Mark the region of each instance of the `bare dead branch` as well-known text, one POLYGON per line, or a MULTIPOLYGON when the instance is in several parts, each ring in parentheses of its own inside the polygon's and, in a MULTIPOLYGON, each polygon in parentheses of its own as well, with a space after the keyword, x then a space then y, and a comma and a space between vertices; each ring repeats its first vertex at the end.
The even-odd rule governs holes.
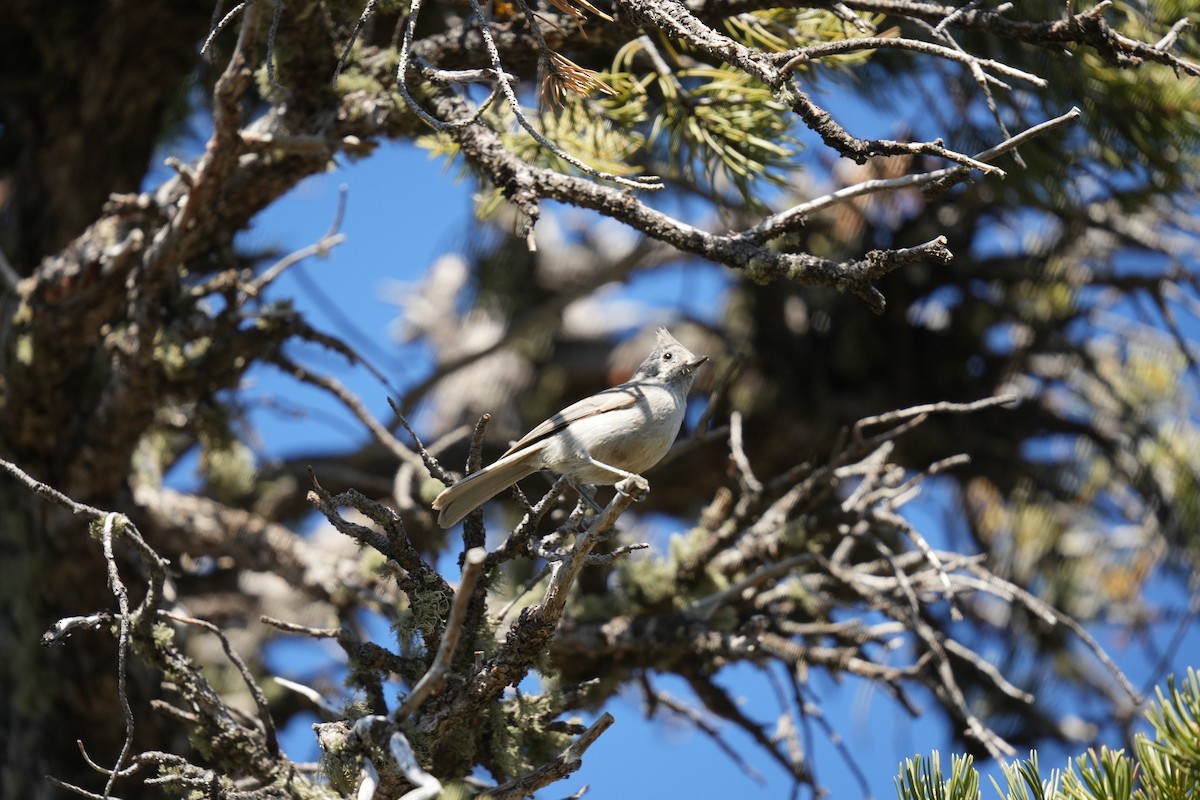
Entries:
MULTIPOLYGON (((768 217, 740 234, 752 241, 764 242, 781 235, 790 230, 818 211, 853 198, 886 191, 894 191, 901 188, 925 186, 967 176, 971 170, 967 167, 960 165, 918 174, 889 179, 874 179, 862 182, 805 202, 768 217)), ((1081 113, 1079 109, 1074 108, 1065 114, 1032 127, 998 145, 976 154, 975 159, 981 161, 989 161, 1016 148, 1037 136, 1061 126, 1079 117, 1081 113)))
POLYGON ((564 778, 579 769, 582 764, 582 757, 599 736, 605 732, 616 720, 609 712, 605 712, 554 761, 542 766, 530 774, 496 787, 487 793, 496 800, 519 800, 530 795, 538 789, 564 778))
POLYGON ((1002 62, 972 56, 962 51, 922 41, 897 37, 864 37, 846 39, 809 46, 778 54, 772 57, 783 64, 782 68, 786 73, 807 61, 863 50, 892 48, 910 50, 964 63, 973 68, 985 68, 1005 76, 1021 80, 1041 88, 1048 85, 1047 80, 1026 71, 1014 68, 1002 62))
POLYGON ((1020 399, 1017 395, 1005 394, 968 403, 956 403, 942 402, 915 406, 862 419, 854 427, 854 437, 860 442, 864 441, 863 431, 867 428, 878 425, 885 425, 927 415, 933 413, 968 413, 986 408, 1014 403, 1020 399))

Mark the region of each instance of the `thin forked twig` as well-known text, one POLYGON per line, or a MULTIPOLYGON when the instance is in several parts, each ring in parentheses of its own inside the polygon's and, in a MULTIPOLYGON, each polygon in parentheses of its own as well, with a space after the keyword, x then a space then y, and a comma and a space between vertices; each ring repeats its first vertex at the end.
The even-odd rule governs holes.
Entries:
MULTIPOLYGON (((757 243, 765 242, 786 233, 809 216, 820 210, 856 197, 909 187, 924 186, 968 175, 971 171, 970 167, 959 164, 954 166, 919 174, 887 179, 873 179, 849 186, 774 214, 742 232, 739 236, 757 243)), ((1078 118, 1082 112, 1077 108, 1073 108, 1065 114, 1031 127, 999 144, 977 154, 974 159, 981 162, 988 162, 1038 136, 1078 118)))
POLYGON ((854 426, 854 440, 861 444, 864 440, 863 431, 870 426, 885 425, 895 422, 903 421, 933 413, 969 413, 991 407, 1018 402, 1021 398, 1015 394, 1007 393, 967 403, 939 402, 914 406, 860 419, 854 426))
POLYGON ((211 622, 188 616, 178 614, 161 609, 157 612, 160 617, 191 626, 202 628, 214 634, 218 639, 226 656, 238 671, 244 683, 247 687, 255 703, 264 730, 268 752, 273 756, 278 756, 280 752, 276 729, 267 699, 245 662, 233 648, 228 638, 220 628, 211 622))
POLYGON ((302 382, 324 390, 336 398, 361 421, 380 443, 402 462, 417 465, 421 463, 420 457, 402 444, 384 425, 377 420, 363 404, 360 398, 331 375, 319 375, 311 372, 280 353, 276 353, 270 359, 278 367, 302 382))
POLYGON ((338 201, 329 230, 314 244, 293 252, 281 259, 264 271, 246 288, 246 293, 238 300, 242 302, 260 294, 289 268, 312 256, 325 258, 333 248, 345 241, 346 237, 339 232, 345 213, 348 193, 344 184, 339 191, 338 201))

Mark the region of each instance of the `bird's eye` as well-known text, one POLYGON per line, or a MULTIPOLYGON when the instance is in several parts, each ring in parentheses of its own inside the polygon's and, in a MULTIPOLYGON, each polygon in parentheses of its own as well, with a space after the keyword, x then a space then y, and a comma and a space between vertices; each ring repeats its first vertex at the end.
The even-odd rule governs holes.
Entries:
POLYGON ((668 361, 672 360, 673 356, 674 355, 670 352, 665 352, 662 357, 664 361, 668 361))

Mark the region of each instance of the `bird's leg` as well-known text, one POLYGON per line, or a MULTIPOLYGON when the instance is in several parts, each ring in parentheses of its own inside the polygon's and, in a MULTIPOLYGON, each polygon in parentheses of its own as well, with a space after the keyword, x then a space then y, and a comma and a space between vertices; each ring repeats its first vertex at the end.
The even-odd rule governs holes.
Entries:
POLYGON ((568 478, 568 482, 584 501, 594 509, 597 514, 603 512, 603 507, 596 501, 594 489, 591 485, 578 483, 568 478))
MULTIPOLYGON (((627 481, 632 482, 635 501, 640 501, 649 490, 649 485, 645 478, 589 457, 588 461, 592 466, 606 470, 621 478, 616 485, 617 491, 622 491, 621 484, 627 481)), ((627 489, 623 494, 631 495, 627 489)))
POLYGON ((638 477, 631 473, 600 461, 594 458, 589 457, 588 462, 593 466, 611 473, 623 479, 638 477))

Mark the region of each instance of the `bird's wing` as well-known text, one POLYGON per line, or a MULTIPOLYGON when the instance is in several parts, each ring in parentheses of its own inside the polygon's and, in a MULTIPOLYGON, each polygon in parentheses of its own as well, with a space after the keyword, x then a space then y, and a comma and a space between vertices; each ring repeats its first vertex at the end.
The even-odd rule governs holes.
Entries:
POLYGON ((637 402, 639 391, 624 384, 603 391, 574 403, 541 423, 526 434, 500 457, 510 455, 554 434, 573 422, 605 411, 632 407, 637 402))

